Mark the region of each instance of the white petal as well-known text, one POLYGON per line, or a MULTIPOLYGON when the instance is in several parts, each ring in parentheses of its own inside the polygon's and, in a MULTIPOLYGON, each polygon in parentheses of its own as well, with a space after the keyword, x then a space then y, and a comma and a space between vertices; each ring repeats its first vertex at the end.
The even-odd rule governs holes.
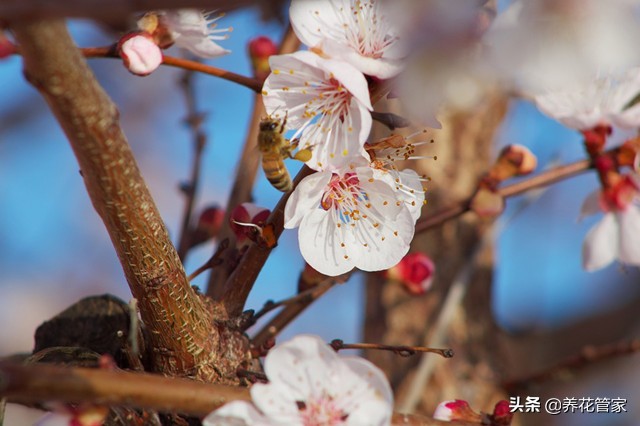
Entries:
POLYGON ((353 236, 344 230, 344 226, 338 228, 336 223, 332 218, 330 212, 320 209, 316 209, 307 214, 300 224, 298 236, 300 251, 307 263, 319 272, 329 276, 336 276, 349 271, 355 267, 354 258, 341 244, 351 244, 353 236))
POLYGON ((341 385, 341 377, 339 373, 343 362, 329 346, 317 336, 301 335, 272 349, 265 360, 265 372, 270 381, 269 384, 254 385, 251 389, 252 397, 257 406, 270 417, 281 421, 295 419, 299 415, 296 401, 307 401, 317 395, 336 395, 341 385))
POLYGON ((391 407, 393 406, 393 393, 388 380, 383 371, 371 362, 363 358, 357 357, 343 357, 342 359, 355 374, 367 382, 373 391, 376 397, 384 401, 391 407))
POLYGON ((349 413, 349 415, 346 421, 346 425, 359 426, 385 426, 390 424, 392 412, 391 406, 386 402, 382 400, 373 400, 369 399, 361 403, 357 409, 349 413))
MULTIPOLYGON (((331 14, 332 10, 328 5, 327 0, 292 0, 289 13, 292 26, 296 34, 302 43, 311 47, 315 46, 321 41, 324 36, 322 30, 324 25, 318 23, 320 19, 328 19, 337 22, 335 14, 331 14)), ((348 7, 348 2, 343 2, 348 7)))
POLYGON ((180 47, 187 49, 196 55, 205 58, 212 58, 224 55, 230 53, 230 51, 222 47, 208 38, 200 36, 180 36, 175 39, 175 44, 180 47))
POLYGON ((303 218, 309 211, 320 208, 320 201, 331 178, 332 172, 318 172, 304 178, 295 189, 288 200, 285 207, 285 219, 284 227, 287 229, 292 229, 299 226, 303 218))
POLYGON ((352 49, 346 47, 331 39, 326 39, 321 41, 321 50, 328 56, 345 61, 364 74, 376 77, 382 79, 388 79, 393 77, 400 73, 404 67, 404 61, 400 59, 392 59, 384 57, 379 58, 375 58, 364 56, 352 49))
POLYGON ((203 426, 266 426, 274 424, 267 419, 264 415, 257 411, 253 404, 245 401, 233 401, 225 405, 208 415, 203 421, 203 426))
POLYGON ((594 271, 603 268, 615 260, 619 255, 618 249, 619 247, 619 227, 614 213, 609 213, 604 215, 603 219, 594 226, 588 233, 583 243, 582 256, 583 268, 588 271, 594 271))
POLYGON ((415 221, 419 219, 421 215, 421 210, 424 203, 425 197, 424 191, 420 177, 416 171, 411 169, 406 169, 399 173, 399 177, 400 181, 398 185, 402 185, 402 191, 398 191, 398 196, 404 200, 405 204, 415 221))
POLYGON ((319 65, 330 73, 359 101, 369 110, 373 110, 370 100, 368 85, 365 76, 356 68, 350 64, 339 60, 325 60, 323 59, 318 61, 319 65))
POLYGON ((207 35, 208 32, 206 20, 203 14, 197 9, 179 9, 165 12, 163 18, 171 31, 176 35, 176 33, 182 34, 187 33, 196 33, 202 36, 207 35))
POLYGON ((581 207, 580 216, 579 221, 584 217, 592 215, 598 213, 603 212, 600 204, 601 190, 599 189, 590 193, 585 199, 581 207))
POLYGON ((631 204, 626 211, 618 213, 617 216, 620 226, 619 230, 620 235, 619 260, 623 263, 633 265, 640 265, 640 207, 631 204))
POLYGON ((59 413, 49 412, 36 421, 35 426, 70 426, 73 419, 70 414, 63 414, 59 413))
POLYGON ((437 406, 432 418, 436 420, 447 421, 451 421, 453 417, 453 410, 446 405, 456 401, 453 400, 448 400, 442 402, 437 406))

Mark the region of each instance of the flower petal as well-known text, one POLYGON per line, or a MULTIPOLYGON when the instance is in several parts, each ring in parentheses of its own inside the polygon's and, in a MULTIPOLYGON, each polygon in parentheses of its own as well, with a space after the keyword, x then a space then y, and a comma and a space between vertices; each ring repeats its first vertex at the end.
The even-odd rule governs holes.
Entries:
POLYGON ((268 426, 274 424, 257 410, 252 403, 244 401, 233 401, 210 413, 203 421, 203 426, 268 426))
POLYGON ((626 211, 617 213, 617 217, 620 225, 619 230, 620 239, 619 254, 619 260, 623 263, 631 265, 640 265, 640 207, 631 204, 626 211))
POLYGON ((285 219, 284 227, 287 229, 292 229, 299 226, 305 214, 314 209, 318 209, 320 205, 320 201, 327 185, 331 178, 331 172, 318 172, 306 177, 300 182, 291 195, 288 200, 285 207, 285 219))
POLYGON ((599 189, 590 193, 585 199, 581 207, 580 215, 579 220, 587 216, 602 212, 600 201, 601 197, 601 190, 599 189))
POLYGON ((299 226, 298 237, 301 254, 308 264, 319 272, 329 276, 336 276, 347 272, 355 267, 354 259, 342 245, 350 244, 354 241, 350 233, 342 231, 345 227, 337 227, 337 223, 333 220, 330 212, 322 209, 316 209, 306 214, 299 226))
POLYGON ((618 251, 620 246, 619 235, 619 226, 614 213, 609 213, 604 215, 603 219, 594 226, 588 233, 583 243, 582 256, 583 268, 588 271, 594 271, 603 268, 615 260, 619 255, 618 251))

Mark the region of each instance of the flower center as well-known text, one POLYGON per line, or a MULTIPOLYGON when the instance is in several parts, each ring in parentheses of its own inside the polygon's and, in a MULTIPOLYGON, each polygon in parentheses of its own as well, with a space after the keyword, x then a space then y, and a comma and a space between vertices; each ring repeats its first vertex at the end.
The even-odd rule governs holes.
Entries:
POLYGON ((334 426, 343 425, 348 415, 343 412, 337 405, 331 397, 324 395, 316 399, 310 399, 306 401, 299 401, 297 402, 300 412, 300 416, 304 426, 334 426))
POLYGON ((346 173, 343 178, 336 174, 333 174, 327 190, 323 195, 321 202, 321 207, 325 210, 336 209, 341 222, 345 224, 352 222, 350 221, 360 219, 359 203, 366 201, 367 197, 360 187, 358 178, 355 173, 346 173))

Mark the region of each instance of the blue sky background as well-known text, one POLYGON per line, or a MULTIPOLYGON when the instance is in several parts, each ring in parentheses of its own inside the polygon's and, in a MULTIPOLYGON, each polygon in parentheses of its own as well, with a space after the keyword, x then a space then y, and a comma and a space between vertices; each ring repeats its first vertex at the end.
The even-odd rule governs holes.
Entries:
MULTIPOLYGON (((92 207, 78 172, 78 165, 61 130, 38 95, 23 79, 20 58, 14 57, 0 62, 0 227, 0 354, 31 349, 34 327, 82 296, 109 292, 127 300, 131 296, 105 230, 92 207)), ((625 277, 629 273, 614 265, 598 273, 586 274, 580 268, 580 247, 587 230, 596 222, 592 219, 577 224, 579 207, 584 196, 596 188, 595 176, 587 175, 558 184, 516 217, 499 239, 494 299, 496 316, 501 324, 513 331, 537 330, 569 323, 585 316, 614 307, 638 295, 637 286, 625 277)), ((164 67, 147 78, 132 77, 116 59, 95 59, 90 62, 98 77, 121 110, 122 123, 144 175, 175 240, 184 200, 177 190, 178 183, 188 176, 192 152, 190 131, 180 122, 185 114, 183 95, 177 83, 182 71, 164 67)), ((213 203, 225 204, 251 111, 252 92, 242 87, 208 76, 195 77, 200 109, 209 112, 205 126, 209 141, 204 160, 202 188, 198 199, 200 207, 213 203)), ((500 143, 523 143, 538 155, 541 169, 553 161, 567 162, 583 158, 579 135, 541 116, 531 105, 516 101, 500 135, 500 143)), ((348 284, 340 286, 310 308, 284 335, 306 332, 349 341, 359 340, 363 289, 359 275, 348 284)), ((297 247, 296 232, 288 231, 271 257, 249 299, 248 308, 259 308, 266 299, 276 300, 292 295, 303 263, 297 247)), ((214 65, 247 75, 251 72, 245 50, 247 39, 263 34, 279 40, 283 31, 277 23, 263 24, 254 10, 228 14, 219 25, 235 27, 230 39, 221 43, 234 53, 212 61, 214 65)), ((87 23, 75 22, 70 25, 75 38, 80 46, 108 45, 114 39, 87 23)), ((281 195, 259 174, 255 203, 272 208, 281 195)), ((193 252, 186 265, 190 272, 206 260, 213 250, 211 243, 193 252)), ((509 209, 513 209, 521 200, 509 200, 509 209)), ((295 174, 296 164, 288 164, 295 174)), ((202 284, 204 276, 194 282, 202 284)))

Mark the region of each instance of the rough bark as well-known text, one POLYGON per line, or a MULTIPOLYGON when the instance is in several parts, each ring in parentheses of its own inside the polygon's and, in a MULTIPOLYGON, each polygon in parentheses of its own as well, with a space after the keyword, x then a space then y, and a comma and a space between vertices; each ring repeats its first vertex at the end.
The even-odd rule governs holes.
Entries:
POLYGON ((94 207, 104 222, 120 261, 133 295, 137 299, 142 320, 148 326, 152 370, 168 375, 193 376, 204 381, 235 382, 235 368, 246 356, 246 341, 243 336, 220 322, 227 319, 223 308, 207 302, 191 288, 175 249, 170 241, 167 230, 142 177, 125 136, 120 128, 117 109, 98 83, 70 37, 63 21, 52 20, 17 23, 12 27, 24 58, 24 75, 43 95, 67 136, 81 168, 81 174, 94 207))
MULTIPOLYGON (((401 345, 421 345, 429 343, 433 325, 437 318, 451 284, 477 248, 488 225, 470 213, 416 237, 412 249, 427 252, 438 266, 433 289, 422 297, 408 296, 399 286, 386 283, 378 276, 370 276, 366 287, 367 303, 364 336, 365 341, 401 345)), ((489 246, 478 257, 463 304, 456 312, 448 333, 448 346, 455 350, 455 358, 438 360, 434 373, 426 384, 416 413, 431 414, 438 403, 444 400, 457 398, 466 399, 474 409, 491 412, 495 403, 502 397, 498 377, 501 365, 499 342, 500 333, 493 322, 490 300, 492 269, 491 251, 489 246)), ((496 131, 506 111, 506 99, 498 94, 487 98, 477 110, 468 114, 449 114, 441 118, 443 130, 428 134, 436 142, 428 146, 425 154, 437 154, 437 161, 423 160, 417 171, 433 178, 426 195, 428 202, 423 209, 423 215, 464 199, 473 193, 480 175, 488 169, 492 158, 492 145, 496 131)), ((383 352, 371 352, 366 355, 387 373, 395 390, 397 402, 405 399, 420 357, 402 358, 383 352)))

